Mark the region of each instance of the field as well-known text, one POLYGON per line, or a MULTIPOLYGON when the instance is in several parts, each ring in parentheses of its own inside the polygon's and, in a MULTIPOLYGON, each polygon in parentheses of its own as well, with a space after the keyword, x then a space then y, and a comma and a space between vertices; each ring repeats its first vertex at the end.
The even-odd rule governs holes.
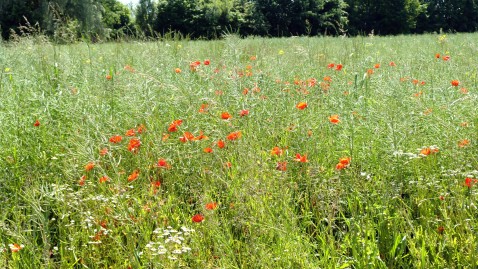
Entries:
POLYGON ((166 40, 157 42, 81 43, 57 46, 39 37, 28 37, 16 42, 0 44, 0 267, 5 268, 472 268, 478 267, 478 187, 477 34, 336 38, 326 37, 303 37, 276 39, 254 38, 241 39, 233 35, 217 41, 166 40))

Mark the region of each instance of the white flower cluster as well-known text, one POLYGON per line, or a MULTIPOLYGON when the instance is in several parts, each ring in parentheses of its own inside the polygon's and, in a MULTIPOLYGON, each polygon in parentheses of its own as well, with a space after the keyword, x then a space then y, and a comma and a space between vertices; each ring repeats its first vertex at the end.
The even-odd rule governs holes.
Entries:
POLYGON ((168 254, 168 259, 173 260, 177 260, 179 255, 186 253, 191 251, 191 248, 186 245, 186 237, 190 236, 195 230, 184 227, 184 226, 179 230, 174 229, 169 225, 166 229, 158 228, 153 231, 155 241, 149 242, 145 247, 145 251, 152 256, 164 255, 168 254))

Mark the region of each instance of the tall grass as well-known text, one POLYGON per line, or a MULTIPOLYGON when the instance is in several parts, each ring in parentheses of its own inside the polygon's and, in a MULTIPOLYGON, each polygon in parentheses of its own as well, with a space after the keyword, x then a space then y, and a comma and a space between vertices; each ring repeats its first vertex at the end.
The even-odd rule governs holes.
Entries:
POLYGON ((478 34, 385 37, 268 39, 228 37, 219 41, 172 41, 58 45, 29 38, 18 42, 0 44, 0 203, 2 210, 0 225, 0 266, 7 268, 421 268, 472 268, 478 266, 477 170, 477 76, 476 57, 478 34), (127 148, 132 139, 140 139, 140 148, 127 148), (118 144, 109 141, 116 134, 123 138, 118 144), (232 119, 222 119, 223 112, 231 113, 232 119), (299 102, 307 103, 307 108, 298 109, 299 102), (459 86, 452 86, 451 80, 459 80, 459 86), (225 148, 217 147, 220 140, 225 142, 225 148), (229 134, 241 134, 232 141, 229 134), (338 123, 329 119, 338 114, 338 123))

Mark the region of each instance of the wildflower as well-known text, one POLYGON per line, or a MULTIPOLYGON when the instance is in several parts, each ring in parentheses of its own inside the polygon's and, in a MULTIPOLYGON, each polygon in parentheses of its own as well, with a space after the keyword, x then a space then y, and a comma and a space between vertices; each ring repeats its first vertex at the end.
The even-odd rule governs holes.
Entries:
POLYGON ((333 79, 329 76, 325 76, 323 79, 323 81, 327 82, 331 82, 332 80, 333 79))
POLYGON ((457 80, 452 80, 451 83, 451 85, 455 87, 459 86, 460 82, 457 80))
POLYGON ((142 124, 140 124, 137 128, 137 133, 141 134, 142 133, 146 130, 145 126, 142 124))
POLYGON ((179 74, 180 73, 183 71, 179 68, 175 68, 175 73, 179 74))
POLYGON ((333 124, 337 124, 340 123, 339 116, 337 115, 331 115, 329 118, 329 122, 333 124))
POLYGON ((124 67, 124 71, 125 70, 129 72, 134 73, 135 71, 135 69, 129 65, 125 65, 124 67))
POLYGON ((442 195, 440 195, 439 198, 441 201, 445 200, 445 197, 442 195))
POLYGON ((181 142, 185 143, 185 142, 194 140, 194 135, 192 133, 188 132, 184 132, 182 137, 179 138, 181 142))
POLYGON ((107 154, 108 152, 108 148, 105 147, 105 148, 100 149, 99 153, 101 157, 102 156, 103 156, 107 154))
POLYGON ((206 209, 209 210, 215 210, 217 208, 218 204, 215 202, 209 202, 211 203, 207 203, 205 206, 206 209))
POLYGON ((335 64, 333 63, 331 63, 326 66, 328 67, 326 68, 331 69, 335 67, 335 64))
POLYGON ((285 161, 281 161, 283 162, 277 162, 276 170, 281 171, 286 171, 287 169, 287 162, 285 161))
POLYGON ((192 219, 193 222, 198 223, 202 222, 204 220, 204 216, 200 214, 197 214, 193 216, 192 219))
POLYGON ((205 148, 203 151, 206 153, 212 153, 213 151, 213 149, 209 147, 205 148))
POLYGON ((128 150, 133 153, 137 153, 138 150, 141 144, 140 140, 136 138, 132 138, 129 142, 128 146, 128 150))
POLYGON ((114 143, 119 143, 121 142, 123 138, 121 136, 117 135, 110 137, 109 142, 114 143))
POLYGON ((440 235, 444 233, 445 228, 443 226, 439 226, 437 229, 438 234, 440 234, 440 235))
POLYGON ((156 165, 157 167, 161 168, 165 168, 169 169, 170 167, 170 165, 165 159, 161 158, 162 159, 158 159, 158 161, 156 165))
POLYGON ((204 135, 202 131, 200 131, 200 135, 196 137, 195 136, 192 140, 196 141, 201 140, 208 139, 208 137, 204 135))
POLYGON ((232 167, 232 163, 228 161, 229 162, 225 162, 224 165, 225 168, 231 168, 232 167))
POLYGON ((128 182, 132 182, 132 181, 136 180, 139 175, 139 170, 136 170, 134 171, 129 175, 127 179, 128 179, 128 182))
POLYGON ((441 55, 438 53, 436 53, 435 56, 436 59, 440 59, 441 55))
POLYGON ((478 183, 478 180, 476 179, 471 178, 467 177, 464 182, 464 186, 468 187, 470 189, 474 184, 478 183))
POLYGON ((84 168, 85 168, 86 171, 90 171, 91 170, 95 167, 95 163, 94 162, 90 162, 86 164, 84 168))
POLYGON ((279 50, 278 53, 279 55, 283 55, 284 53, 284 51, 283 50, 279 50))
POLYGON ((206 66, 210 64, 210 60, 209 59, 205 59, 207 60, 204 60, 203 64, 206 65, 206 66))
POLYGON ((232 116, 227 112, 222 112, 221 117, 223 120, 228 120, 232 118, 232 116))
POLYGON ((395 62, 391 61, 389 64, 389 66, 394 67, 396 66, 395 62))
POLYGON ((420 150, 420 155, 425 156, 431 155, 432 154, 438 153, 439 151, 438 147, 434 146, 429 146, 431 147, 425 147, 420 150))
POLYGON ((101 177, 100 176, 99 183, 103 183, 108 181, 111 179, 107 176, 105 175, 101 177))
POLYGON ((23 244, 18 245, 20 244, 15 243, 13 244, 9 244, 10 250, 13 252, 18 252, 25 247, 24 246, 23 244))
POLYGON ((271 150, 271 155, 281 156, 283 154, 283 150, 277 146, 275 147, 271 150))
POLYGON ((40 123, 38 119, 37 119, 33 125, 36 127, 40 126, 40 123))
POLYGON ((108 75, 105 76, 106 80, 112 80, 112 76, 108 74, 108 75))
POLYGON ((136 134, 134 129, 130 129, 126 131, 125 136, 129 136, 129 137, 137 135, 136 134))
POLYGON ((249 115, 249 110, 241 110, 240 113, 240 117, 243 117, 249 115))
POLYGON ((344 157, 339 159, 339 163, 336 165, 336 169, 339 170, 341 170, 350 166, 350 164, 351 158, 349 157, 344 157))
POLYGON ((468 146, 470 142, 468 139, 464 139, 460 141, 459 140, 458 146, 461 148, 468 146))
POLYGON ((225 142, 223 140, 219 140, 217 143, 217 146, 221 149, 225 147, 225 142))
POLYGON ((226 138, 231 141, 239 139, 242 135, 241 131, 235 131, 237 132, 233 132, 228 135, 227 136, 226 138))
POLYGON ((295 161, 304 163, 308 162, 307 157, 307 155, 306 154, 302 155, 298 153, 297 152, 295 159, 294 159, 295 161))
POLYGON ((205 103, 203 104, 201 104, 200 109, 197 111, 200 113, 206 113, 208 109, 208 107, 209 105, 205 103))
POLYGON ((180 126, 183 122, 183 120, 179 119, 178 120, 174 120, 169 126, 168 128, 168 132, 176 132, 178 130, 178 126, 180 126))
POLYGON ((445 61, 446 61, 450 60, 450 56, 448 55, 444 56, 441 58, 445 61))
POLYGON ((460 92, 463 94, 467 94, 470 92, 465 88, 464 87, 460 89, 460 92))
POLYGON ((374 70, 372 69, 368 69, 367 72, 368 77, 369 76, 373 74, 374 72, 374 70))
POLYGON ((249 91, 249 89, 248 88, 244 88, 242 92, 243 95, 247 95, 249 91))
POLYGON ((299 102, 296 106, 296 108, 300 109, 298 110, 303 110, 308 107, 307 103, 303 102, 299 102))
POLYGON ((198 61, 194 61, 196 62, 191 62, 189 66, 190 66, 190 71, 195 72, 198 66, 200 66, 200 62, 198 61))
POLYGON ((469 126, 468 122, 461 122, 460 125, 462 127, 468 127, 469 126))
POLYGON ((376 69, 380 68, 380 64, 378 63, 377 62, 374 66, 375 70, 376 69))
POLYGON ((337 64, 335 68, 336 71, 341 71, 343 67, 343 65, 341 64, 337 64))
POLYGON ((80 186, 84 186, 86 181, 86 176, 84 175, 82 176, 81 176, 78 182, 78 183, 80 186))

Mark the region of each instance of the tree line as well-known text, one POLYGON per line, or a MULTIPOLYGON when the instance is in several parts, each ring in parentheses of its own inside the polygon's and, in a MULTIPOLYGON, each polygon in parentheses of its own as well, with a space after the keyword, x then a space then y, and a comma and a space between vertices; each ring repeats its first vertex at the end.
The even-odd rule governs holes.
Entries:
POLYGON ((478 29, 478 0, 456 0, 452 1, 440 0, 155 0, 141 0, 135 7, 124 5, 115 0, 0 0, 0 26, 3 39, 36 31, 56 39, 67 41, 85 37, 93 39, 113 39, 120 38, 157 37, 174 34, 196 38, 210 39, 219 37, 225 33, 232 33, 244 36, 253 35, 274 37, 300 35, 353 35, 370 34, 389 35, 434 32, 472 32, 478 29))

